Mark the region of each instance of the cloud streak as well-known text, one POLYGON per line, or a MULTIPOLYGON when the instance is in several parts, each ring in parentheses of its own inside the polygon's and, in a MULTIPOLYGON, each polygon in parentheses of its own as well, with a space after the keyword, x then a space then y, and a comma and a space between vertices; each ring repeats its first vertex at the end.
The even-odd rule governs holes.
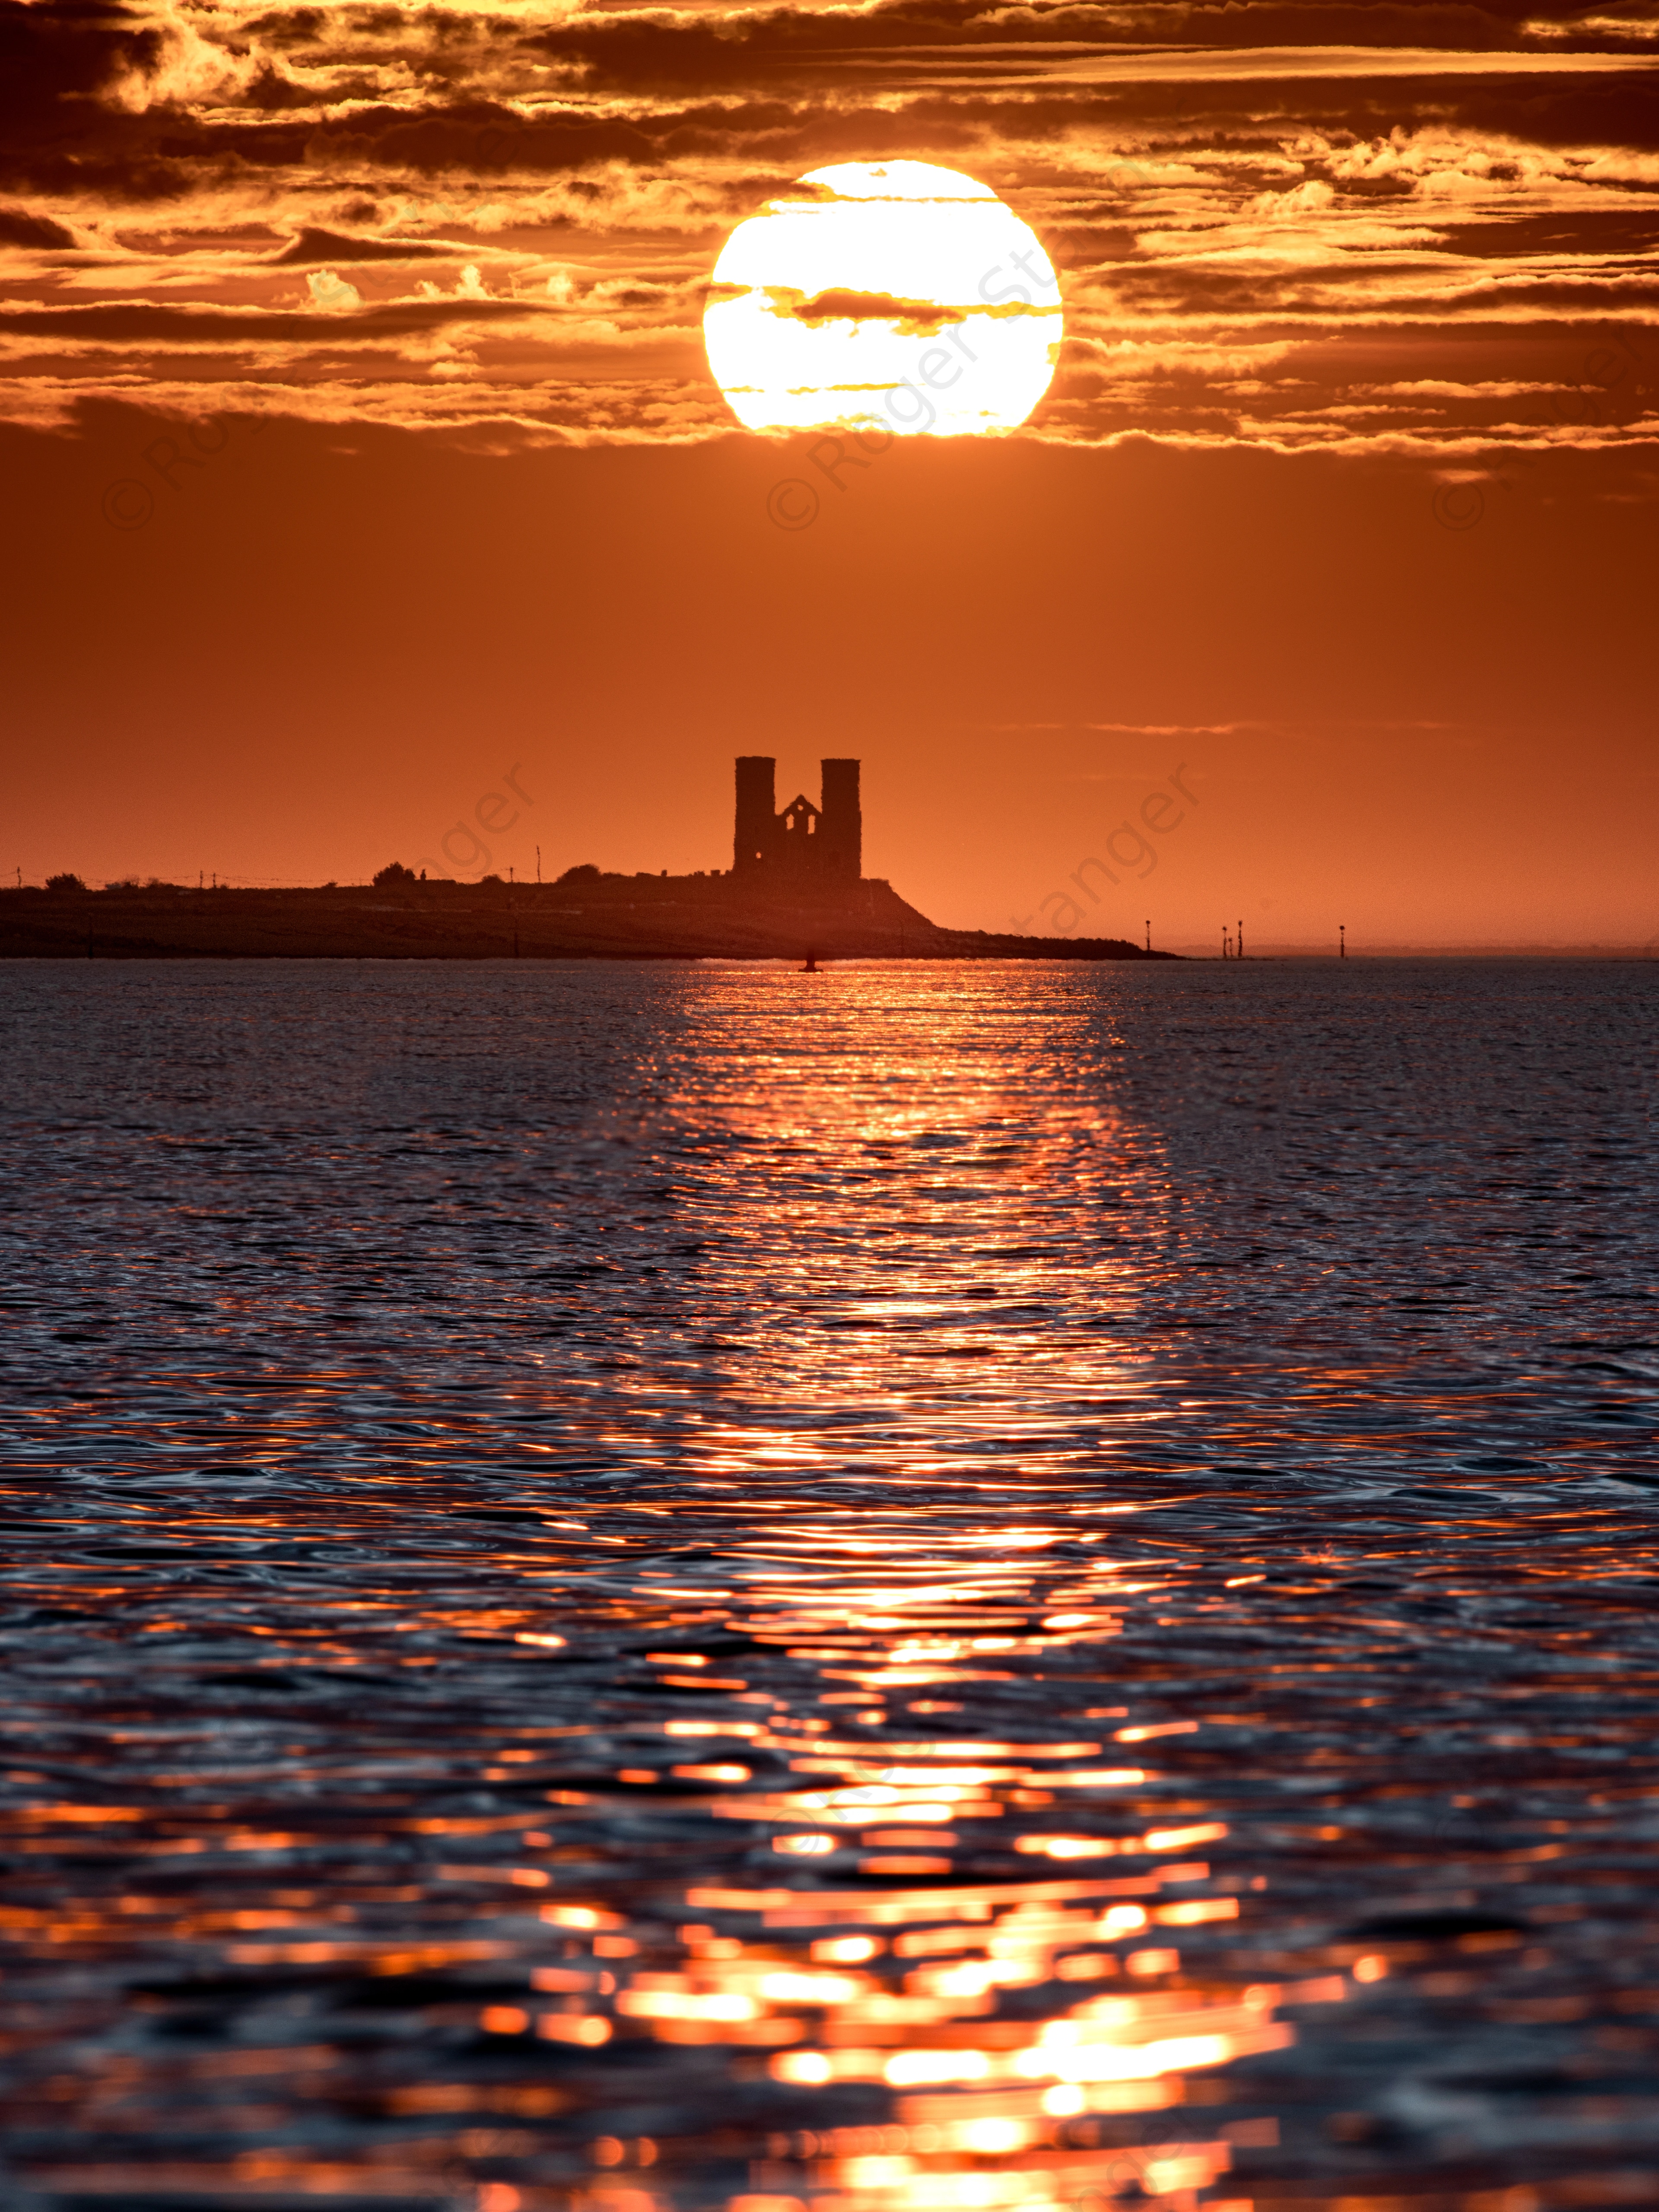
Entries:
POLYGON ((428 436, 495 428, 511 440, 678 441, 735 433, 702 356, 698 328, 710 270, 728 229, 810 167, 903 155, 982 176, 1036 228, 1061 270, 1068 334, 1053 387, 1023 436, 1089 446, 1145 436, 1179 445, 1439 453, 1650 441, 1659 357, 1659 72, 1650 26, 1613 15, 1456 6, 984 7, 907 0, 854 10, 435 6, 417 11, 118 4, 93 14, 52 1, 0 8, 0 404, 14 421, 73 422, 77 409, 114 398, 204 412, 252 392, 261 410, 333 422, 342 410, 428 436))

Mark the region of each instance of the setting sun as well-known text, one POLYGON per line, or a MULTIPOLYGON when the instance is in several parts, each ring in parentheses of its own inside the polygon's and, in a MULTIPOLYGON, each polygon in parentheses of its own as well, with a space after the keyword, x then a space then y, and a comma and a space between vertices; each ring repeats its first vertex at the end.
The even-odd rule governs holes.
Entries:
POLYGON ((270 9, 267 0, 3 0, 6 744, 0 750, 0 1124, 18 1195, 0 1212, 9 1734, 0 1735, 0 1910, 9 2094, 0 2212, 1612 2212, 1655 2167, 1659 1942, 1643 1903, 1659 1800, 1652 1049, 1659 1009, 1651 581, 1659 480, 1659 181, 1650 107, 1659 9, 1207 9, 475 0, 270 9))
POLYGON ((1051 382, 1064 325, 1058 279, 1036 236, 985 184, 934 164, 902 161, 817 168, 732 232, 716 264, 703 325, 709 364, 735 414, 753 430, 863 422, 899 434, 948 435, 1012 429, 1025 420, 1051 382))

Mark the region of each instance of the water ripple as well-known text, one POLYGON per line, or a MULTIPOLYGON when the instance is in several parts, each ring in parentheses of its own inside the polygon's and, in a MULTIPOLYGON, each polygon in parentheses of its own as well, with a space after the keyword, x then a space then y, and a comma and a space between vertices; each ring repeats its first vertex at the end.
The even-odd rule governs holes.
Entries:
POLYGON ((1090 2212, 1118 2204, 1540 2212, 1656 2196, 1652 1854, 1659 1837, 1651 1103, 1642 1079, 1659 979, 1643 968, 1415 963, 1133 969, 229 966, 5 970, 5 1657, 7 2202, 46 2212, 291 2205, 495 2212, 1090 2212))

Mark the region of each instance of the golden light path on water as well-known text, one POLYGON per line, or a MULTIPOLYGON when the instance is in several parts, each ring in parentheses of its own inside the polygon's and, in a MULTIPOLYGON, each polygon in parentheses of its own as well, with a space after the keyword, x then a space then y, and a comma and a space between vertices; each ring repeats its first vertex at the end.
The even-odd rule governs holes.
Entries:
MULTIPOLYGON (((1503 2081, 1536 2038, 1638 2128, 1651 2100, 1617 2084, 1651 1995, 1604 1915, 1639 1911, 1651 1714, 1620 1577, 1651 1571, 1627 1510, 1516 1461, 1471 1475, 1419 1432, 1389 1435, 1385 1377, 1357 1415, 1346 1318, 1311 1347, 1318 1272, 1249 1285, 1255 1376, 1235 1344, 1224 1375, 1154 1322, 1216 1323, 1240 1295, 1231 1266, 1279 1169, 1257 1132, 1206 1198, 1190 1127, 1120 1074, 1170 1065, 1210 1147, 1249 1048, 1268 1066, 1302 1015, 1256 1042, 1208 1001, 1185 1045, 1172 998, 1121 978, 860 974, 569 977, 482 1001, 412 1000, 408 1038, 365 1079, 357 1000, 330 976, 310 987, 270 1079, 273 1118, 307 1085, 310 1151, 279 1170, 244 1096, 222 1133, 189 1117, 119 1155, 102 1123, 56 1136, 39 1172, 119 1177, 95 1216, 133 1311, 160 1217, 121 1243, 122 1205, 185 1194, 202 1256, 161 1271, 214 1325, 186 1338, 167 1305, 141 1395, 59 1417, 77 1479, 35 1492, 14 1545, 3 2028, 17 2075, 7 2212, 333 2204, 342 2212, 1095 2212, 1152 2202, 1164 2212, 1569 2212, 1614 2169, 1550 2135, 1555 2194, 1514 2170, 1510 2105, 1442 2081, 1503 2081), (252 1303, 235 1254, 261 1249, 283 1174, 283 1297, 252 1303), (1238 1242, 1213 1224, 1239 1192, 1238 1242)), ((154 1017, 161 1066, 204 1065, 221 1047, 154 1017)), ((1364 1251, 1367 1279, 1416 1285, 1410 1241, 1364 1251)))
MULTIPOLYGON (((737 2211, 1073 2203, 1080 2191, 1146 2193, 1183 2208, 1230 2166, 1231 2142, 1203 2130, 1137 2157, 1101 2140, 1094 2116, 1151 2112, 1181 2102, 1183 2072, 1287 2043, 1273 1984, 1182 1991, 1177 1930, 1230 1922, 1239 1907, 1194 1852, 1226 1834, 1225 1824, 1176 1818, 1112 1837, 1053 1830, 1049 1808, 1077 1808, 1081 1820, 1154 1779, 1122 1746, 1158 1732, 1127 1727, 1069 1741, 957 1739, 944 1732, 978 1686, 1012 1680, 1006 1663, 1110 1636, 1113 1601, 1157 1589, 1111 1552, 1115 1510, 1071 1499, 1050 1523, 1006 1522, 1007 1489, 969 1476, 934 1403, 918 1474, 949 1486, 961 1515, 948 1547, 936 1542, 937 1508, 914 1517, 884 1481, 862 1513, 817 1507, 812 1480, 840 1465, 839 1431, 754 1423, 706 1438, 712 1460, 805 1481, 795 1500, 744 1500, 762 1530, 728 1543, 720 1596, 743 1602, 748 1635, 811 1670, 813 1695, 803 1713, 694 1647, 660 1655, 663 1687, 764 1706, 765 1720, 666 1720, 667 1743, 684 1750, 719 1737, 721 1755, 618 1769, 632 1786, 744 1785, 704 1802, 707 1818, 743 1823, 775 1859, 772 1879, 688 1883, 675 1966, 614 1966, 620 1916, 592 1958, 537 1978, 567 1992, 535 2032, 607 2042, 622 2024, 668 2044, 760 2052, 770 2080, 802 2092, 864 2084, 892 2094, 882 2123, 799 2127, 769 2142, 769 2163, 732 2201, 737 2211), (1029 1862, 1029 1877, 960 1886, 978 1848, 1029 1862), (844 1731, 885 1727, 901 1701, 909 1722, 942 1729, 894 1748, 844 1731), (1056 1547, 1088 1556, 1047 1588, 1048 1618, 1030 1620, 1037 1579, 1056 1547), (1057 1990, 1034 2018, 999 2018, 1007 1993, 1057 1990), (756 1755, 786 1765, 796 1785, 763 1789, 756 1755)), ((1027 1120, 1005 1054, 952 1055, 951 1118, 980 1142, 904 1195, 902 1256, 889 1281, 872 1283, 870 1244, 849 1234, 845 1175, 812 1178, 815 1163, 900 1157, 939 1133, 936 1025, 894 1008, 878 1032, 826 1011, 808 1058, 788 1051, 750 1055, 719 1109, 731 1133, 802 1165, 768 1287, 775 1301, 836 1305, 842 1325, 805 1367, 769 1377, 775 1407, 849 1408, 874 1395, 891 1415, 921 1411, 891 1367, 895 1322, 929 1328, 925 1385, 935 1390, 964 1291, 994 1253, 1005 1292, 1049 1308, 1054 1257, 1033 1242, 1033 1188, 1069 1189, 1120 1148, 1115 1117, 1084 1095, 1050 1099, 1034 1154, 1010 1138, 1027 1120), (975 1243, 965 1253, 953 1241, 961 1200, 972 1194, 975 1243)), ((1011 1413, 1028 1449, 1057 1385, 1135 1405, 1135 1364, 1097 1355, 1082 1373, 1044 1328, 1011 1413)), ((611 2136, 600 2154, 629 2174, 617 2212, 644 2212, 660 2146, 611 2136)), ((635 1596, 712 1598, 713 1589, 664 1577, 635 1585, 635 1596)), ((1346 1986, 1328 1974, 1293 1993, 1328 2001, 1346 1986)), ((584 1911, 551 1904, 545 1914, 575 1929, 584 1911)), ((1085 1724, 1121 1714, 1085 1708, 1085 1724)), ((525 2032, 516 2007, 498 2024, 525 2032)))

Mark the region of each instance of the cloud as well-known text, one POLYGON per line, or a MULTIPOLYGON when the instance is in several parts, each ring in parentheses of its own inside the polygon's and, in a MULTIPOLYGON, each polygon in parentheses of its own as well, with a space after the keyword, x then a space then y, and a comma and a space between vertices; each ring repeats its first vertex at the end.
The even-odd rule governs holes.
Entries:
POLYGON ((766 287, 769 313, 817 328, 830 321, 893 321, 904 335, 932 335, 947 324, 965 320, 967 309, 918 300, 902 300, 888 294, 861 292, 843 289, 823 291, 808 300, 800 291, 783 287, 766 287))
POLYGON ((337 276, 332 268, 311 272, 307 280, 311 299, 316 306, 326 311, 348 311, 362 306, 362 295, 354 286, 337 276))
POLYGON ((406 240, 389 241, 342 235, 325 229, 308 226, 270 263, 272 266, 301 265, 309 263, 362 262, 398 262, 441 256, 447 249, 428 243, 406 240))
MULTIPOLYGON (((27 252, 28 298, 0 315, 3 408, 21 419, 108 387, 117 356, 128 392, 198 377, 204 404, 241 379, 264 380, 289 410, 333 416, 347 360, 366 414, 426 429, 501 422, 527 438, 727 435, 696 327, 714 258, 732 224, 828 161, 903 155, 966 169, 1000 191, 1043 239, 1061 270, 1068 332, 1052 390, 1023 436, 1046 442, 1462 453, 1559 439, 1651 440, 1651 369, 1603 384, 1581 369, 1606 319, 1659 359, 1652 184, 1659 176, 1659 76, 1644 25, 1553 5, 1290 5, 994 7, 982 0, 877 0, 873 6, 572 11, 563 0, 369 9, 137 0, 0 2, 0 173, 20 204, 0 216, 0 242, 27 252), (1596 420, 1564 423, 1552 397, 1593 388, 1596 420), (397 267, 448 261, 418 283, 397 267)), ((933 327, 946 310, 856 283, 778 293, 776 312, 811 325, 843 317, 933 327)))
POLYGON ((452 293, 446 295, 436 285, 424 280, 416 287, 419 296, 429 299, 452 297, 457 300, 486 301, 491 296, 482 283, 478 264, 469 263, 464 268, 452 293))
POLYGON ((74 234, 60 223, 49 217, 31 214, 23 209, 0 209, 0 244, 27 247, 53 248, 73 247, 76 242, 74 234))

